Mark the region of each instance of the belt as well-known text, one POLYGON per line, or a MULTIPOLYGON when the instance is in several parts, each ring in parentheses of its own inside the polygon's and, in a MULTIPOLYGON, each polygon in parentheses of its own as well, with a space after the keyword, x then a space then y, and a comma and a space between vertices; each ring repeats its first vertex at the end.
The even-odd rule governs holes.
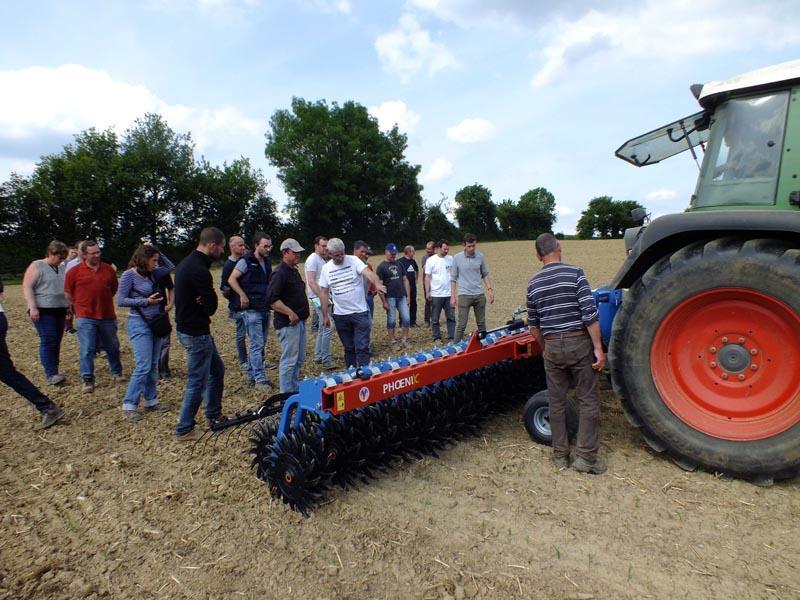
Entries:
POLYGON ((586 336, 587 334, 586 330, 569 330, 569 331, 558 333, 551 333, 544 336, 544 340, 554 340, 586 336))

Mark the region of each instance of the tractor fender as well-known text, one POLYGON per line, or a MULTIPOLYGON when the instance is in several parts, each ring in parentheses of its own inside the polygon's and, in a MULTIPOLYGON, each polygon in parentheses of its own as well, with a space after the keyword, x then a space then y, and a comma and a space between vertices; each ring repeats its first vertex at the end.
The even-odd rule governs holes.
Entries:
POLYGON ((721 210, 672 214, 656 218, 648 225, 629 232, 626 238, 631 240, 627 258, 609 285, 610 289, 628 288, 644 274, 648 268, 664 256, 668 255, 689 244, 697 241, 735 235, 740 232, 751 237, 760 237, 796 241, 800 235, 800 210, 762 210, 721 210))

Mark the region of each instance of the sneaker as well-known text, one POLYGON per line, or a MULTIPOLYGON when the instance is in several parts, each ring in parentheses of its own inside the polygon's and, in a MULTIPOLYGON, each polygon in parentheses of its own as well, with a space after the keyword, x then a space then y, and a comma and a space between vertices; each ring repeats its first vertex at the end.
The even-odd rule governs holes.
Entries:
POLYGON ((581 457, 577 457, 572 466, 572 468, 582 473, 595 474, 601 474, 606 472, 607 467, 604 461, 598 458, 593 464, 581 457))
POLYGON ((339 369, 339 365, 330 359, 329 361, 323 363, 319 363, 322 368, 328 370, 335 370, 339 369))
POLYGON ((393 348, 395 348, 399 346, 401 342, 399 341, 401 340, 393 339, 391 340, 390 341, 390 346, 393 348))
POLYGON ((246 363, 240 363, 240 370, 244 372, 247 372, 249 368, 249 367, 248 363, 244 362, 246 363))
POLYGON ((207 430, 213 430, 215 426, 216 426, 227 421, 228 417, 224 415, 219 416, 214 418, 206 418, 207 430))
POLYGON ((261 391, 271 391, 274 386, 268 381, 260 383, 255 383, 254 386, 256 390, 261 391))
POLYGON ((203 433, 200 432, 194 429, 182 435, 176 435, 175 439, 180 442, 187 441, 196 441, 203 437, 203 433))
POLYGON ((42 420, 40 424, 35 429, 45 429, 50 427, 63 417, 65 413, 63 409, 55 405, 53 408, 47 410, 42 413, 42 420))
POLYGON ((265 360, 264 363, 264 368, 269 370, 276 369, 278 365, 275 363, 271 361, 265 360))
POLYGON ((82 393, 92 393, 94 390, 95 386, 93 381, 84 381, 82 385, 82 393))
POLYGON ((145 412, 168 412, 169 408, 164 405, 160 403, 150 406, 145 406, 144 409, 145 412))
POLYGON ((61 374, 55 374, 47 378, 47 383, 53 386, 60 385, 66 381, 66 377, 61 374))
POLYGON ((123 417, 126 421, 135 422, 133 423, 140 421, 143 417, 138 411, 134 410, 123 410, 123 417))
POLYGON ((124 376, 120 373, 112 373, 111 376, 112 380, 116 383, 120 383, 125 381, 125 380, 124 376))
POLYGON ((554 456, 553 461, 555 465, 559 470, 564 470, 570 467, 569 457, 564 457, 554 456))

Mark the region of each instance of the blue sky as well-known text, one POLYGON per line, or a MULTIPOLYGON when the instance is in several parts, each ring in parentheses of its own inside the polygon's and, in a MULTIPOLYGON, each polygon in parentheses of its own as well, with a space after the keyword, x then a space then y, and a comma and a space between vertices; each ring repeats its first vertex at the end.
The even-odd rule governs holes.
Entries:
POLYGON ((0 181, 13 171, 29 175, 41 155, 58 151, 78 132, 89 127, 124 129, 146 112, 160 112, 177 132, 191 131, 199 154, 216 164, 245 156, 268 177, 270 191, 281 205, 287 198, 263 151, 269 117, 297 96, 310 100, 355 101, 367 106, 385 129, 396 122, 409 137, 408 160, 420 166, 425 201, 452 200, 458 188, 478 182, 491 190, 496 203, 542 185, 555 194, 558 216, 555 231, 573 232, 578 218, 590 199, 601 194, 640 202, 656 215, 685 209, 698 171, 688 153, 640 170, 614 158, 613 152, 624 140, 698 110, 688 85, 724 78, 767 65, 800 58, 800 12, 793 1, 724 0, 658 1, 423 0, 389 1, 345 0, 192 0, 92 1, 6 0, 0 3, 0 181))

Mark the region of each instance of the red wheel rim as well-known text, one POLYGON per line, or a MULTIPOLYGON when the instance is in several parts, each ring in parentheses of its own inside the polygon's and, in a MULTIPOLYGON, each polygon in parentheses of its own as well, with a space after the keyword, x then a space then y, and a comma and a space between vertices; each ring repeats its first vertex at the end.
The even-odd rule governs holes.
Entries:
POLYGON ((739 288, 720 288, 701 293, 677 305, 658 326, 651 348, 650 366, 656 388, 669 409, 690 427, 717 438, 739 441, 764 439, 783 432, 800 422, 800 344, 800 318, 790 307, 773 297, 754 290, 739 288))

